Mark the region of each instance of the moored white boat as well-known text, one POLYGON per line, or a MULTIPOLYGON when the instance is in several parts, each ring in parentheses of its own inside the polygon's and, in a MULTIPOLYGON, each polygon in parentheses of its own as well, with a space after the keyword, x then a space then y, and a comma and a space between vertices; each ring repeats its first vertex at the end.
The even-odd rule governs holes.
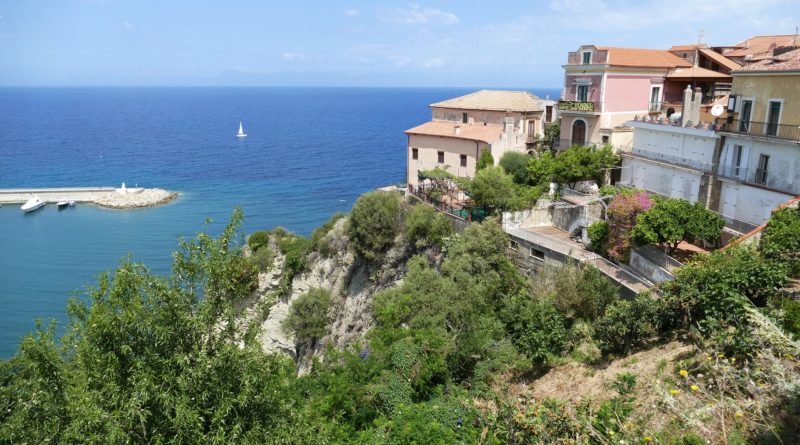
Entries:
POLYGON ((59 201, 58 200, 57 205, 58 209, 62 209, 66 208, 69 204, 69 201, 64 199, 63 199, 59 201))
POLYGON ((34 196, 21 206, 21 210, 26 213, 32 212, 44 206, 47 204, 38 197, 39 196, 34 196))

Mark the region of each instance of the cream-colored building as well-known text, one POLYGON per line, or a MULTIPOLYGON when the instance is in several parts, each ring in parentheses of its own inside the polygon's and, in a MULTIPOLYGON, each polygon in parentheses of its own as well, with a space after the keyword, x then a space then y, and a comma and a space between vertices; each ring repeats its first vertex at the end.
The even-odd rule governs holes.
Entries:
POLYGON ((483 147, 489 148, 496 164, 507 151, 526 152, 528 144, 543 136, 544 124, 555 120, 554 102, 541 99, 532 94, 522 91, 481 90, 464 96, 431 104, 432 120, 404 132, 408 135, 407 154, 407 181, 410 187, 417 185, 419 171, 430 170, 436 167, 445 169, 459 177, 474 177, 476 163, 483 147))

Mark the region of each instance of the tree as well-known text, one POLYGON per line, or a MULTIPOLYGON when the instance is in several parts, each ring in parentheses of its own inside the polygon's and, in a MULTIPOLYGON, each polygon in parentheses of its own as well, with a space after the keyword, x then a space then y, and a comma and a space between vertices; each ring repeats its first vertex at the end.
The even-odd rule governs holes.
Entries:
POLYGON ((501 167, 489 166, 477 172, 475 177, 470 185, 469 192, 470 196, 477 206, 485 207, 492 210, 506 208, 514 198, 514 185, 513 180, 510 175, 506 174, 501 167))
POLYGON ((377 262, 392 245, 395 237, 401 228, 402 221, 400 195, 391 192, 375 191, 364 194, 358 198, 352 209, 348 233, 354 249, 358 255, 371 262, 377 262))
POLYGON ((607 219, 609 226, 607 249, 609 257, 627 263, 629 259, 631 244, 631 231, 635 224, 638 216, 641 212, 648 210, 653 204, 649 196, 646 192, 637 192, 631 194, 625 193, 615 195, 607 210, 607 219))
POLYGON ((515 183, 522 185, 527 185, 529 177, 527 169, 529 161, 533 158, 529 155, 524 153, 509 151, 504 154, 500 160, 499 164, 504 170, 504 171, 512 176, 515 183))
POLYGON ((558 183, 568 183, 573 189, 577 182, 583 180, 595 180, 600 186, 604 182, 606 170, 618 164, 620 159, 613 153, 613 149, 609 144, 601 148, 592 147, 574 146, 571 147, 557 156, 553 172, 558 183))
POLYGON ((535 185, 549 185, 550 182, 554 180, 555 162, 555 157, 551 151, 545 151, 537 157, 530 159, 527 166, 528 174, 528 183, 535 185))
POLYGON ((608 241, 609 233, 609 225, 607 221, 599 220, 592 223, 587 229, 587 234, 591 243, 591 250, 605 256, 607 252, 606 246, 608 241))
POLYGON ((794 276, 800 276, 800 208, 784 208, 774 213, 770 219, 762 234, 759 249, 762 254, 768 258, 784 262, 790 266, 790 273, 794 276))
POLYGON ((552 147, 556 141, 560 140, 560 120, 555 122, 547 123, 544 127, 544 136, 543 141, 547 146, 552 147))
POLYGON ((426 204, 420 204, 413 207, 405 219, 406 231, 409 241, 419 248, 431 245, 442 247, 445 239, 453 233, 453 228, 451 220, 446 216, 432 207, 426 204))
POLYGON ((487 146, 484 146, 481 150, 480 156, 476 163, 476 171, 479 171, 485 168, 490 166, 494 166, 494 159, 491 153, 491 149, 487 146))
POLYGON ((285 331, 292 334, 301 345, 310 346, 314 344, 326 334, 326 328, 330 321, 331 293, 328 289, 312 288, 295 300, 290 307, 289 313, 282 326, 285 331))
POLYGON ((683 199, 666 198, 668 199, 657 199, 655 205, 651 208, 637 216, 636 223, 631 232, 631 236, 635 243, 642 245, 653 244, 662 244, 670 251, 676 249, 678 244, 683 241, 693 242, 700 239, 713 241, 718 238, 724 225, 724 220, 698 203, 693 204, 683 199))

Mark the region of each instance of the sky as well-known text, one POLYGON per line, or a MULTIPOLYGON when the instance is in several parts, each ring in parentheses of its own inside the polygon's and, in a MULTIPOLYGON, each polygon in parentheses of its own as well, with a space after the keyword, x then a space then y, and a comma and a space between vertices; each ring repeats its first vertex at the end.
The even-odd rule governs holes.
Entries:
POLYGON ((110 85, 249 85, 490 87, 555 88, 561 85, 566 54, 584 44, 661 48, 699 42, 720 45, 737 43, 753 35, 794 34, 800 22, 800 0, 719 0, 682 2, 638 0, 481 0, 398 2, 339 1, 173 0, 0 0, 0 85, 67 86, 110 85))

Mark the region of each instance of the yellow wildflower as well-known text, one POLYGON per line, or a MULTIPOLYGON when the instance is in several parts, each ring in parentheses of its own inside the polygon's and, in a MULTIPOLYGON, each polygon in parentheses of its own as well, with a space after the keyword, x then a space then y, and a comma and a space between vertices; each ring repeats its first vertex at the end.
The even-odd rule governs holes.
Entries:
POLYGON ((693 391, 698 391, 700 388, 696 385, 691 385, 690 388, 693 391))
POLYGON ((673 395, 677 395, 680 391, 681 390, 675 389, 671 389, 670 392, 673 395))
POLYGON ((745 415, 740 411, 736 411, 735 416, 739 418, 741 418, 745 415))
POLYGON ((613 430, 609 430, 608 433, 610 436, 614 436, 615 435, 615 431, 613 430))
POLYGON ((718 352, 717 357, 721 359, 725 357, 725 354, 723 353, 719 353, 718 352))
POLYGON ((736 359, 735 357, 731 357, 730 360, 731 363, 733 363, 737 360, 736 359))
POLYGON ((679 372, 679 374, 683 377, 687 377, 688 375, 688 371, 684 369, 681 369, 679 372))
POLYGON ((653 440, 651 436, 644 436, 643 439, 646 442, 651 442, 653 440))

